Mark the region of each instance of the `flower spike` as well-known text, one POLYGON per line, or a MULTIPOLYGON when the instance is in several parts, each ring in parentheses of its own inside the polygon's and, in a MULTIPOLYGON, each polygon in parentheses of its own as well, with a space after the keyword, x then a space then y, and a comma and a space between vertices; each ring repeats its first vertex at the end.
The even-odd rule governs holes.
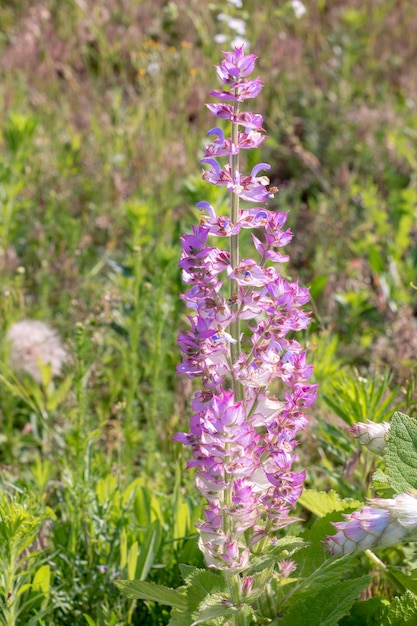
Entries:
MULTIPOLYGON (((207 566, 237 574, 247 567, 257 544, 293 521, 290 512, 301 495, 305 471, 294 471, 296 437, 307 421, 303 410, 314 402, 317 387, 308 383, 312 368, 307 364, 305 352, 291 334, 308 326, 311 317, 302 308, 309 298, 308 290, 284 278, 274 264, 289 260, 280 249, 292 239, 291 231, 285 228, 286 214, 269 210, 263 205, 276 193, 265 173, 272 168, 266 163, 257 163, 248 174, 240 170, 240 151, 260 146, 265 138, 262 115, 240 110, 240 103, 257 95, 262 88, 262 80, 249 78, 255 67, 256 55, 245 55, 243 46, 236 46, 215 69, 226 90, 211 92, 221 103, 207 105, 213 115, 231 123, 230 136, 220 127, 213 127, 208 134, 210 141, 205 150, 202 178, 230 193, 231 215, 224 216, 205 200, 197 203, 201 216, 200 226, 181 238, 183 252, 179 263, 188 290, 182 297, 188 308, 190 328, 179 335, 179 343, 184 357, 177 371, 191 379, 200 379, 201 385, 194 395, 189 432, 176 434, 175 439, 190 447, 192 458, 187 465, 196 469, 196 485, 206 502, 203 521, 198 525, 200 546, 207 566), (253 237, 255 258, 242 258, 239 248, 240 229, 257 229, 257 235, 253 237), (207 242, 211 235, 227 238, 227 246, 211 247, 207 242), (277 399, 270 390, 270 385, 278 382, 283 394, 277 399)), ((282 577, 288 576, 294 568, 292 562, 282 562, 282 577)))

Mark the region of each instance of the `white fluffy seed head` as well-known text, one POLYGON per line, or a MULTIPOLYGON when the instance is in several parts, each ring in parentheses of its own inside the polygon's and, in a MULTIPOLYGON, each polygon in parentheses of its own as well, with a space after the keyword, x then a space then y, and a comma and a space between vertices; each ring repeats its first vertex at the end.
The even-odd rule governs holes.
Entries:
POLYGON ((63 365, 68 359, 68 354, 62 343, 57 331, 52 328, 45 323, 40 321, 27 319, 16 323, 11 326, 7 334, 7 339, 10 344, 10 356, 9 360, 11 368, 17 372, 24 372, 32 376, 38 383, 42 383, 42 378, 41 365, 50 365, 52 377, 61 375, 63 365))

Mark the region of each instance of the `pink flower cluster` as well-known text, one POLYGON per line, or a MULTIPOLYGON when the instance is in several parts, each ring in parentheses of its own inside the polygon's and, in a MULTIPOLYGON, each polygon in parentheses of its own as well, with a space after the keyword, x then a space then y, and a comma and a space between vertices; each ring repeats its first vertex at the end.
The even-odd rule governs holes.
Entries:
POLYGON ((310 315, 301 308, 309 299, 309 292, 295 281, 290 283, 272 264, 287 261, 288 257, 279 250, 292 239, 291 230, 283 229, 288 215, 267 210, 263 204, 277 191, 269 186, 269 179, 259 173, 271 168, 265 163, 257 164, 248 176, 239 172, 239 155, 242 150, 258 147, 264 139, 262 115, 239 111, 240 103, 259 94, 263 82, 246 78, 254 71, 255 55, 245 55, 243 47, 236 46, 216 68, 218 77, 229 89, 210 93, 222 102, 208 105, 210 112, 218 118, 229 120, 232 130, 229 138, 217 127, 208 133, 213 142, 206 147, 204 179, 215 185, 225 186, 231 192, 232 216, 217 215, 214 207, 203 201, 197 205, 203 214, 200 224, 181 238, 183 253, 179 265, 189 289, 183 298, 189 310, 190 329, 178 336, 184 359, 177 370, 191 379, 200 378, 203 387, 194 394, 190 433, 180 433, 174 438, 192 447, 193 457, 187 466, 196 468, 196 485, 207 501, 204 521, 199 527, 201 548, 208 566, 231 571, 241 571, 249 562, 251 548, 260 541, 291 522, 290 511, 301 494, 305 473, 292 471, 297 432, 307 424, 303 410, 315 401, 316 386, 307 383, 312 371, 303 348, 293 336, 294 332, 307 328, 310 315), (258 259, 240 258, 239 234, 242 229, 257 229, 252 238, 258 259), (215 247, 208 244, 209 235, 227 238, 230 246, 215 247), (239 201, 255 203, 255 208, 240 208, 239 201))

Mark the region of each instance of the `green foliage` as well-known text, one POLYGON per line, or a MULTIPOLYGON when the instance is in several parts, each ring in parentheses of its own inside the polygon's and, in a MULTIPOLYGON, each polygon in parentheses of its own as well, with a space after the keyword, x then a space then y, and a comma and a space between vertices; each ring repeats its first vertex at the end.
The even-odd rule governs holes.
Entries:
POLYGON ((389 607, 387 607, 383 614, 381 625, 386 626, 410 626, 415 623, 417 612, 417 599, 415 595, 408 590, 404 595, 393 600, 389 607))
POLYGON ((124 594, 130 598, 152 600, 182 610, 186 608, 187 604, 184 595, 177 590, 160 585, 134 580, 136 581, 125 581, 121 580, 116 582, 117 586, 121 589, 124 594))
POLYGON ((349 615, 344 618, 339 622, 340 626, 354 626, 358 624, 363 624, 363 626, 375 626, 381 623, 381 617, 384 610, 390 603, 387 598, 379 597, 375 597, 368 600, 357 602, 353 605, 349 615))
POLYGON ((376 375, 366 378, 355 371, 351 372, 344 371, 332 379, 332 393, 324 396, 325 401, 334 411, 339 416, 350 426, 357 422, 364 422, 371 417, 373 422, 380 422, 386 419, 392 410, 390 406, 398 393, 397 387, 387 393, 391 380, 391 375, 386 371, 382 376, 376 375))
POLYGON ((43 510, 28 496, 12 497, 3 492, 0 498, 0 615, 4 624, 12 624, 23 623, 32 624, 36 623, 34 616, 42 617, 51 611, 47 609, 50 599, 51 570, 49 564, 42 564, 46 557, 39 536, 53 515, 51 510, 43 510))
POLYGON ((332 411, 331 417, 326 414, 326 419, 319 418, 315 435, 322 451, 322 467, 329 477, 332 487, 337 489, 344 497, 356 498, 370 495, 370 482, 378 461, 376 456, 361 450, 348 428, 359 422, 363 423, 369 420, 376 422, 387 421, 397 407, 403 403, 398 401, 399 387, 393 384, 392 375, 387 370, 364 377, 356 369, 343 368, 327 377, 323 386, 322 398, 332 411), (336 421, 333 415, 334 414, 341 420, 336 421))
POLYGON ((353 501, 348 505, 345 500, 341 500, 339 496, 335 491, 325 492, 321 492, 309 489, 311 490, 305 490, 299 499, 299 503, 305 508, 315 514, 319 518, 323 517, 329 513, 335 511, 342 511, 348 506, 355 506, 358 502, 353 501))
POLYGON ((395 568, 391 566, 388 566, 388 570, 393 573, 396 579, 403 585, 405 589, 412 592, 415 595, 417 595, 417 571, 413 570, 408 574, 406 574, 401 570, 399 568, 395 568))
POLYGON ((354 580, 331 584, 322 584, 319 591, 305 600, 299 601, 295 607, 286 615, 280 620, 283 626, 336 626, 343 617, 347 615, 355 600, 358 596, 370 582, 370 577, 362 577, 354 580))
MULTIPOLYGON (((185 584, 177 590, 146 582, 121 580, 115 583, 127 597, 167 604, 173 608, 170 624, 225 624, 231 619, 241 623, 251 623, 255 616, 263 616, 265 625, 280 613, 283 623, 307 623, 312 625, 324 623, 335 624, 348 613, 355 600, 371 579, 367 577, 346 579, 352 571, 352 557, 329 560, 324 553, 321 542, 326 533, 330 531, 330 522, 335 516, 326 516, 325 524, 317 522, 313 531, 306 534, 307 544, 303 545, 298 538, 290 537, 279 540, 274 547, 269 549, 269 557, 263 553, 246 574, 253 577, 252 589, 237 606, 232 603, 233 585, 240 584, 239 577, 229 575, 224 577, 219 573, 182 565, 181 569, 185 584), (297 561, 297 576, 293 578, 281 578, 273 566, 282 559, 292 557, 297 561), (340 601, 342 590, 344 600, 340 601)), ((338 508, 346 510, 353 505, 341 502, 338 508)), ((329 499, 326 507, 332 509, 329 499)))
POLYGON ((398 493, 403 493, 407 491, 417 489, 417 420, 397 411, 391 420, 387 447, 385 456, 391 487, 398 493))

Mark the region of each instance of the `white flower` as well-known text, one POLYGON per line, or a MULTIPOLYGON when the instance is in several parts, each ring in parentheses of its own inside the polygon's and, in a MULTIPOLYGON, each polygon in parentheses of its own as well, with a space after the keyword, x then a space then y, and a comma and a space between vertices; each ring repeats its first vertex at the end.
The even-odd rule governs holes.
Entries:
POLYGON ((155 74, 157 74, 160 70, 160 65, 157 61, 149 63, 149 64, 147 68, 148 73, 152 75, 155 74))
POLYGON ((225 43, 228 39, 229 38, 225 35, 223 34, 219 34, 214 37, 215 42, 221 44, 225 43))
POLYGON ((306 9, 303 3, 299 0, 291 0, 291 5, 297 19, 301 18, 306 12, 306 9))
POLYGON ((246 33, 246 25, 243 19, 230 17, 227 22, 230 29, 234 31, 238 35, 243 37, 246 33))
POLYGON ((12 325, 7 334, 7 338, 10 343, 10 365, 16 372, 24 372, 32 376, 38 383, 42 382, 41 364, 46 365, 50 365, 52 376, 60 376, 64 364, 68 358, 68 354, 62 344, 58 333, 44 322, 33 320, 23 320, 12 325))

